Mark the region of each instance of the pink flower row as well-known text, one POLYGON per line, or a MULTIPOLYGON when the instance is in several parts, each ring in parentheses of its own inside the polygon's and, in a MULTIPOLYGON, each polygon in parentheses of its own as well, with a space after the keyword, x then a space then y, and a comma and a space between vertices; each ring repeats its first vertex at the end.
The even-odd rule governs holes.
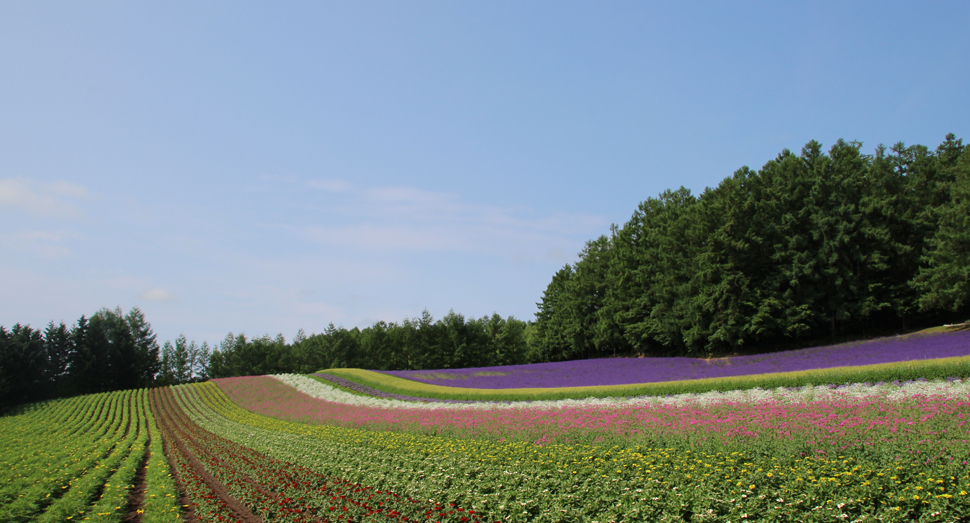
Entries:
POLYGON ((751 404, 725 403, 709 406, 687 405, 660 405, 631 407, 579 407, 500 409, 438 409, 384 408, 341 404, 314 398, 269 377, 243 377, 214 381, 235 403, 252 412, 284 420, 364 428, 445 434, 463 437, 523 437, 549 442, 560 437, 573 439, 580 434, 627 436, 656 434, 706 438, 762 437, 852 443, 907 437, 933 436, 937 439, 969 439, 970 399, 917 396, 906 402, 890 402, 882 398, 841 399, 787 404, 773 401, 751 404))

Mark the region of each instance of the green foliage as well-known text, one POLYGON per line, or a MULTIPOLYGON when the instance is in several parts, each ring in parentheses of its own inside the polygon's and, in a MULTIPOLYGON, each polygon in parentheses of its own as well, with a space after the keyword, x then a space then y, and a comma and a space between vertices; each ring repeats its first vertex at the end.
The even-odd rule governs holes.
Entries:
POLYGON ((623 354, 704 356, 734 352, 741 348, 810 344, 826 338, 857 337, 960 319, 970 307, 970 150, 951 134, 935 152, 921 146, 895 145, 888 151, 881 145, 872 156, 861 154, 861 144, 839 140, 825 153, 817 141, 808 142, 798 156, 787 149, 757 171, 745 167, 696 197, 683 187, 643 201, 626 224, 613 227, 612 234, 587 243, 576 264, 564 266, 552 278, 539 305, 530 349, 531 361, 555 361, 623 354))
POLYGON ((47 397, 44 390, 45 376, 48 372, 44 343, 41 333, 26 326, 17 324, 8 332, 0 325, 0 406, 4 406, 47 397))
POLYGON ((947 159, 947 168, 953 173, 954 181, 949 190, 949 202, 941 205, 939 211, 940 225, 936 235, 929 242, 929 247, 922 259, 926 264, 921 269, 915 285, 922 291, 919 303, 922 309, 946 309, 954 311, 965 310, 970 303, 970 146, 960 150, 960 141, 954 141, 950 134, 947 141, 938 151, 939 156, 947 159))
POLYGON ((34 330, 29 326, 15 325, 9 332, 0 325, 0 408, 27 402, 76 394, 103 392, 144 387, 153 384, 159 369, 159 350, 154 333, 140 310, 134 307, 125 315, 120 308, 100 310, 89 319, 82 316, 71 329, 62 323, 55 326, 52 321, 44 331, 34 330))
POLYGON ((421 317, 404 320, 401 324, 380 322, 364 329, 336 327, 331 323, 323 333, 307 336, 301 330, 290 345, 280 334, 273 338, 266 336, 251 339, 230 333, 208 359, 207 377, 222 377, 279 373, 310 373, 322 368, 358 367, 380 370, 406 370, 524 364, 529 354, 527 324, 513 317, 505 318, 495 314, 477 319, 469 319, 452 311, 437 321, 425 310, 421 317))
POLYGON ((190 344, 183 334, 178 337, 174 345, 167 341, 162 345, 160 365, 160 372, 156 379, 156 384, 163 385, 169 385, 187 383, 207 379, 210 362, 211 351, 206 341, 199 345, 193 340, 190 344))
POLYGON ((4 521, 76 521, 83 520, 119 522, 131 511, 141 507, 129 507, 129 497, 138 468, 142 465, 150 448, 154 458, 148 464, 150 472, 144 485, 147 500, 143 509, 143 521, 179 521, 181 517, 175 502, 177 493, 162 452, 161 440, 155 431, 154 421, 147 405, 148 389, 141 389, 80 396, 75 398, 23 405, 14 414, 0 418, 0 463, 4 464, 0 486, 0 518, 4 521))
POLYGON ((119 307, 114 310, 102 309, 87 320, 82 316, 72 333, 73 346, 70 372, 73 384, 78 393, 92 393, 149 386, 153 383, 158 370, 159 349, 153 332, 139 309, 134 308, 125 316, 119 307))

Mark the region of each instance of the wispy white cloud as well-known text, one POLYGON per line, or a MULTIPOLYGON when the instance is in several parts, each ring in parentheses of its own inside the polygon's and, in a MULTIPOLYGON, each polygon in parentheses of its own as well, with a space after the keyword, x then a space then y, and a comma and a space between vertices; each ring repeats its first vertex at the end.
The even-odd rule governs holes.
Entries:
POLYGON ((67 182, 55 182, 46 185, 47 190, 54 194, 80 199, 85 199, 91 197, 91 194, 86 187, 81 185, 67 182))
POLYGON ((61 230, 55 232, 43 231, 23 231, 17 234, 16 237, 23 242, 36 242, 41 241, 54 242, 58 242, 66 240, 79 240, 84 238, 76 233, 71 233, 61 230))
POLYGON ((62 258, 71 255, 73 251, 65 244, 70 241, 84 239, 81 235, 61 230, 57 231, 23 230, 19 232, 0 236, 7 245, 20 252, 27 252, 48 259, 62 258))
POLYGON ((163 288, 156 287, 145 290, 138 294, 138 298, 151 302, 164 302, 173 301, 177 298, 173 293, 163 288))
POLYGON ((582 242, 609 225, 605 218, 581 214, 561 214, 538 217, 532 209, 472 203, 455 194, 422 190, 411 187, 378 187, 347 194, 342 204, 330 210, 337 216, 303 227, 300 233, 311 241, 333 245, 376 250, 400 250, 473 253, 508 257, 518 262, 560 260, 562 252, 577 251, 582 242))
POLYGON ((114 276, 100 281, 100 285, 107 288, 120 290, 131 291, 140 289, 144 289, 151 286, 151 282, 145 279, 128 276, 114 276))
POLYGON ((66 182, 44 183, 38 183, 21 177, 0 179, 0 209, 19 209, 32 215, 50 217, 76 217, 81 215, 80 210, 67 199, 88 199, 92 194, 83 186, 66 182))
POLYGON ((345 180, 333 179, 320 179, 318 180, 311 180, 307 182, 308 186, 314 189, 330 192, 346 192, 353 189, 353 185, 345 180))
POLYGON ((265 174, 259 176, 259 179, 265 181, 283 181, 291 183, 294 183, 298 181, 298 177, 294 175, 269 175, 265 174))

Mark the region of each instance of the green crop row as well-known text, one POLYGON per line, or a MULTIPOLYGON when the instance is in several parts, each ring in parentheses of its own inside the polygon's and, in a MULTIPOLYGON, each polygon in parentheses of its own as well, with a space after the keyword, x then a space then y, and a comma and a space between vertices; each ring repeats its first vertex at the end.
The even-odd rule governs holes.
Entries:
MULTIPOLYGON (((182 520, 182 516, 178 500, 178 491, 167 459, 164 452, 163 439, 157 426, 154 414, 150 412, 147 421, 151 437, 148 449, 148 459, 146 463, 145 488, 142 507, 135 510, 142 510, 142 523, 169 523, 182 520)), ((146 410, 149 403, 146 398, 146 410)))
MULTIPOLYGON (((129 390, 51 401, 22 407, 16 413, 0 418, 0 466, 0 521, 93 521, 120 522, 127 514, 129 508, 129 498, 136 473, 145 460, 153 424, 147 401, 147 390, 129 390)), ((165 464, 161 469, 168 482, 156 480, 154 490, 170 500, 151 514, 164 512, 167 517, 159 518, 145 512, 143 521, 173 521, 171 508, 175 502, 174 487, 165 464)), ((158 456, 162 455, 159 438, 158 456)))
POLYGON ((132 408, 136 415, 135 420, 137 426, 134 439, 129 438, 130 444, 128 454, 121 463, 110 469, 112 473, 105 481, 100 497, 87 512, 86 519, 108 523, 118 523, 126 516, 128 507, 128 500, 138 468, 144 462, 148 448, 148 442, 150 435, 148 423, 147 389, 137 390, 137 400, 132 408))
POLYGON ((30 521, 71 490, 74 482, 96 466, 110 451, 117 441, 116 433, 122 429, 120 410, 121 392, 97 398, 96 415, 87 420, 79 419, 80 428, 68 427, 60 434, 49 431, 49 421, 40 416, 21 421, 19 416, 3 419, 8 425, 18 424, 20 429, 17 440, 21 447, 7 447, 2 460, 6 466, 3 472, 7 476, 0 499, 4 503, 0 508, 0 519, 7 521, 30 521), (31 429, 42 435, 35 437, 31 429))
POLYGON ((923 379, 970 378, 970 356, 856 366, 729 377, 622 385, 546 388, 484 389, 453 387, 428 384, 378 372, 360 369, 327 369, 319 372, 340 377, 383 392, 424 398, 488 401, 525 401, 571 399, 582 399, 592 397, 620 397, 653 396, 760 388, 799 387, 814 385, 891 382, 923 379))
MULTIPOLYGON (((104 457, 69 483, 64 495, 53 502, 35 520, 41 523, 52 523, 87 515, 91 504, 97 500, 101 491, 106 487, 106 481, 118 468, 131 452, 137 435, 137 418, 132 419, 131 398, 132 391, 125 391, 118 406, 115 410, 119 416, 118 428, 111 437, 103 439, 104 457)), ((95 451, 94 456, 102 453, 95 451)))

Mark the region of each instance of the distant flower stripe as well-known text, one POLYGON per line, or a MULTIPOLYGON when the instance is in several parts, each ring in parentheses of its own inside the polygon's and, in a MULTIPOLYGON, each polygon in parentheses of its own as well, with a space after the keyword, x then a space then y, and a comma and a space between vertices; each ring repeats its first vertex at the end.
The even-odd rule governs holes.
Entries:
POLYGON ((484 389, 545 388, 637 384, 708 378, 730 377, 922 360, 970 355, 970 331, 947 333, 919 334, 782 352, 713 359, 675 358, 613 358, 495 367, 431 370, 380 371, 387 374, 429 384, 484 389))
POLYGON ((474 400, 437 399, 403 395, 385 392, 374 388, 359 384, 353 381, 337 376, 321 373, 311 375, 313 376, 331 382, 342 387, 350 389, 376 398, 393 399, 404 401, 432 403, 457 403, 461 404, 476 403, 474 400))

